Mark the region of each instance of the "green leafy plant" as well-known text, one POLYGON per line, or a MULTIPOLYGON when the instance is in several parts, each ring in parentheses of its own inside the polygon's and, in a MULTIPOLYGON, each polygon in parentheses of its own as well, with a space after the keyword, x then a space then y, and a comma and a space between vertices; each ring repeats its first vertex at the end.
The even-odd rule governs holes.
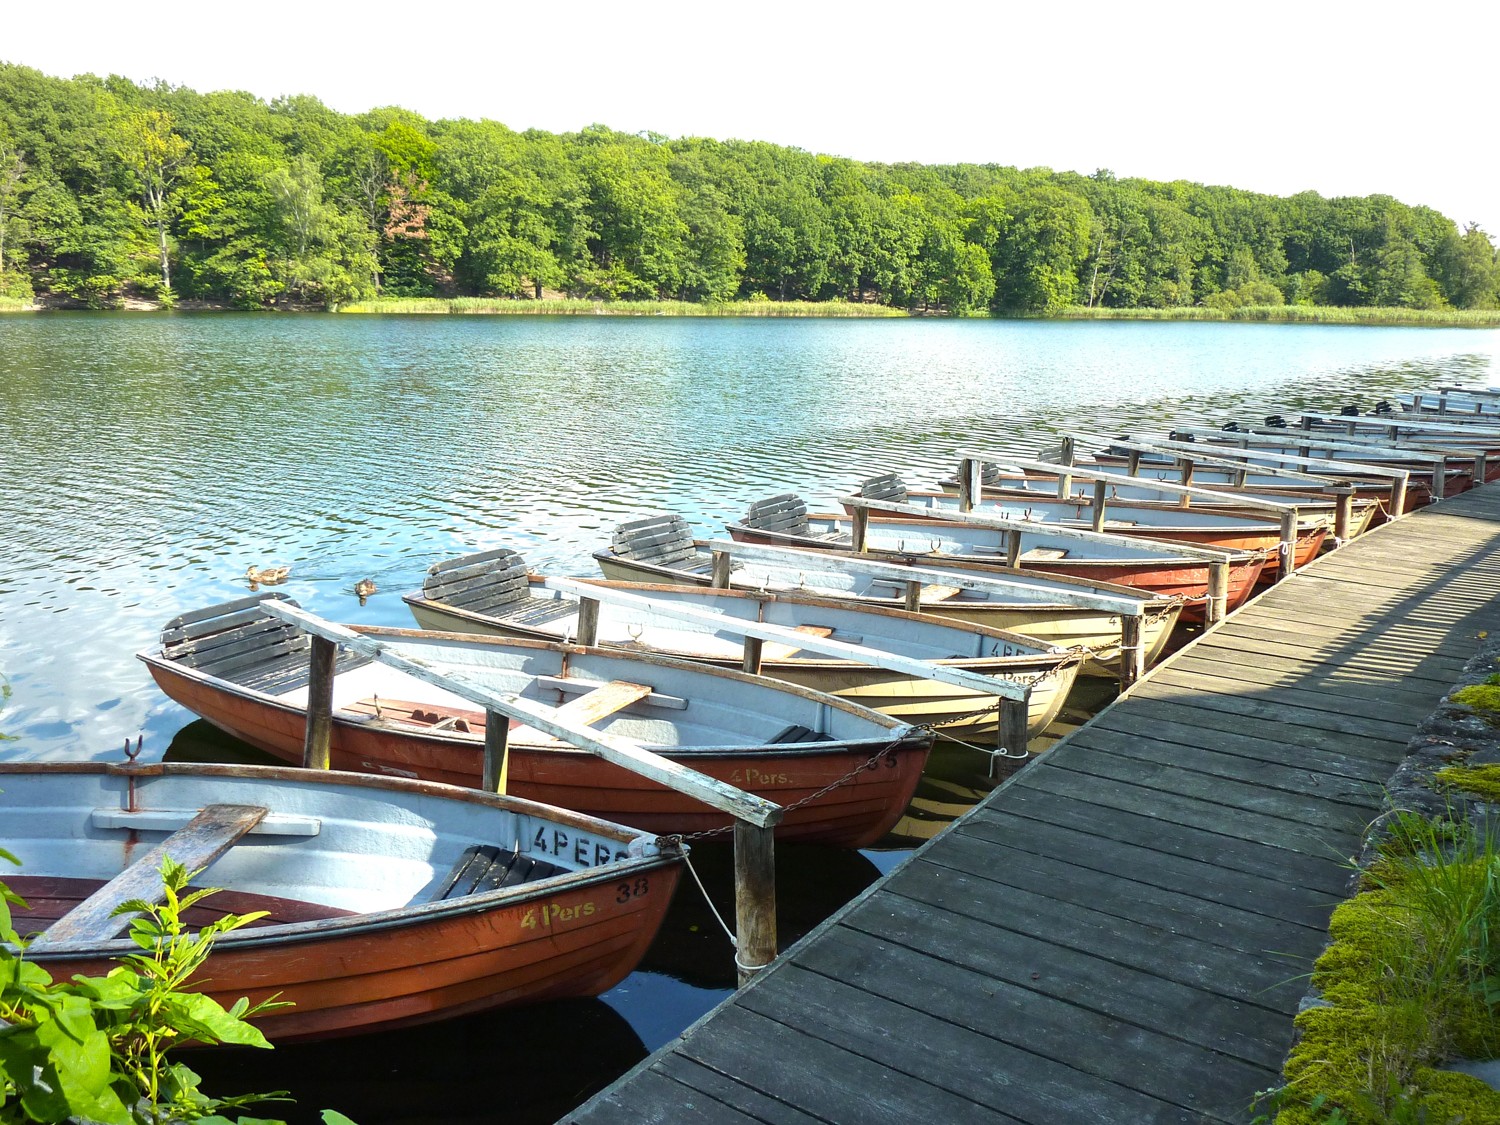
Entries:
MULTIPOLYGON (((183 921, 184 913, 214 890, 187 890, 191 873, 168 857, 161 868, 164 898, 160 904, 136 900, 121 905, 115 913, 134 913, 128 934, 142 952, 125 956, 107 975, 55 982, 43 967, 25 959, 25 940, 15 931, 11 907, 25 903, 0 882, 0 1124, 84 1119, 104 1125, 157 1125, 164 1122, 229 1123, 224 1113, 255 1102, 284 1097, 284 1093, 228 1098, 211 1097, 199 1089, 199 1077, 187 1066, 166 1057, 169 1050, 184 1043, 271 1046, 248 1019, 281 1004, 273 1000, 253 1006, 242 998, 227 1010, 211 998, 188 990, 188 981, 203 964, 218 936, 254 921, 263 914, 227 915, 192 933, 183 921)), ((348 1119, 330 1110, 322 1116, 329 1125, 349 1125, 348 1119)), ((239 1117, 240 1125, 260 1125, 263 1119, 239 1117)), ((16 858, 0 849, 0 858, 15 864, 16 858)))

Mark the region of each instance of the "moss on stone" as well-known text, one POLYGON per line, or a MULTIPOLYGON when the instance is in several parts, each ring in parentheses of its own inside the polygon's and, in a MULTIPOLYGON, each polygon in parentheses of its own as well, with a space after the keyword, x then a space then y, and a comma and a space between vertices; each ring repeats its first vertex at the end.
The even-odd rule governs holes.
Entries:
MULTIPOLYGON (((1399 862, 1386 860, 1377 889, 1364 890, 1335 909, 1330 922, 1331 944, 1315 965, 1312 981, 1325 1002, 1296 1016, 1299 1039, 1283 1069, 1287 1083, 1275 1118, 1277 1125, 1326 1125, 1331 1111, 1338 1107, 1350 1123, 1386 1120, 1392 1098, 1426 1112, 1425 1120, 1440 1125, 1461 1113, 1463 1122, 1500 1121, 1500 1092, 1471 1077, 1433 1069, 1451 1057, 1493 1057, 1500 1042, 1500 1021, 1466 974, 1450 979, 1428 962, 1414 912, 1422 907, 1422 886, 1402 879, 1399 862)), ((1475 864, 1474 879, 1482 878, 1481 865, 1475 864)))
POLYGON ((1466 686, 1453 693, 1451 697, 1453 701, 1473 709, 1478 715, 1492 725, 1500 725, 1500 675, 1490 675, 1485 683, 1466 686))
POLYGON ((1500 763, 1488 763, 1475 766, 1450 766, 1439 770, 1436 775, 1436 781, 1441 787, 1471 794, 1486 802, 1500 803, 1500 763))

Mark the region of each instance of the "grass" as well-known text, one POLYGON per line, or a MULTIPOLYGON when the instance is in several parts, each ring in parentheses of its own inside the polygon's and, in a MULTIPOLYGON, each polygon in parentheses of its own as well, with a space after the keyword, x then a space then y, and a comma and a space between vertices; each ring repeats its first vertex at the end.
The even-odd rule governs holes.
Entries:
POLYGON ((340 313, 400 314, 612 315, 619 316, 776 317, 894 317, 907 315, 904 311, 880 305, 837 301, 821 302, 799 301, 743 301, 719 303, 702 303, 681 301, 631 300, 610 301, 566 298, 535 300, 476 298, 381 298, 341 306, 340 313))
POLYGON ((1114 309, 1074 307, 1051 312, 1047 316, 1058 319, 1175 321, 1180 320, 1369 325, 1470 327, 1480 328, 1500 326, 1500 310, 1454 309, 1425 310, 1404 308, 1280 305, 1276 306, 1248 306, 1227 310, 1196 307, 1114 309))
POLYGON ((1405 812, 1394 814, 1378 857, 1365 874, 1360 893, 1336 909, 1330 925, 1331 944, 1315 966, 1312 980, 1326 1004, 1303 1011, 1295 1020, 1300 1036, 1284 1068, 1287 1084, 1272 1097, 1276 1125, 1426 1122, 1430 1125, 1500 1120, 1500 1094, 1476 1078, 1437 1068, 1451 1058, 1492 1059, 1500 1049, 1500 856, 1494 839, 1463 820, 1433 819, 1405 812))
POLYGON ((33 307, 32 300, 28 298, 23 298, 0 296, 0 313, 30 311, 33 307))

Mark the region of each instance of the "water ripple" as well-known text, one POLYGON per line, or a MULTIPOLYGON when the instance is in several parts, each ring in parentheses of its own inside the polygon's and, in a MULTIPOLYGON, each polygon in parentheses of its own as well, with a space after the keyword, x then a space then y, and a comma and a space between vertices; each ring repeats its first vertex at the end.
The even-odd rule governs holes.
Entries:
POLYGON ((951 470, 959 447, 1038 449, 1070 426, 1112 430, 1188 419, 1216 425, 1226 417, 1375 399, 1432 382, 1493 380, 1497 332, 1209 325, 577 319, 57 315, 0 321, 0 492, 9 502, 0 571, 0 666, 14 692, 0 723, 10 752, 51 759, 106 756, 141 730, 159 753, 188 716, 158 694, 134 656, 172 615, 249 592, 242 578, 248 565, 290 564, 286 592, 327 617, 369 623, 410 624, 398 594, 418 586, 426 566, 449 555, 506 544, 554 573, 586 574, 614 524, 646 511, 677 511, 708 536, 761 496, 792 489, 822 505, 871 474, 894 470, 920 486, 951 470), (360 607, 352 587, 372 576, 382 591, 360 607))

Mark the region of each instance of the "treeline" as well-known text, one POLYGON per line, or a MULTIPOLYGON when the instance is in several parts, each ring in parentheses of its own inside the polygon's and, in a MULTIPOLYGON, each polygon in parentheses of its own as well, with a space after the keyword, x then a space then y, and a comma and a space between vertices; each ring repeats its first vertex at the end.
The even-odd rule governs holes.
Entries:
POLYGON ((143 87, 121 77, 58 79, 19 65, 0 64, 0 296, 50 295, 106 307, 134 294, 165 302, 194 297, 252 309, 286 303, 342 304, 375 296, 587 297, 705 301, 846 299, 952 313, 1046 311, 1073 306, 1131 308, 1291 304, 1494 309, 1500 302, 1496 249, 1482 229, 1460 230, 1439 212, 1381 196, 1327 199, 1310 192, 1283 199, 1229 188, 982 165, 867 164, 766 143, 620 134, 598 124, 571 134, 519 133, 493 121, 429 120, 396 107, 345 116, 304 95, 266 102, 237 91, 206 94, 164 84, 143 87))

